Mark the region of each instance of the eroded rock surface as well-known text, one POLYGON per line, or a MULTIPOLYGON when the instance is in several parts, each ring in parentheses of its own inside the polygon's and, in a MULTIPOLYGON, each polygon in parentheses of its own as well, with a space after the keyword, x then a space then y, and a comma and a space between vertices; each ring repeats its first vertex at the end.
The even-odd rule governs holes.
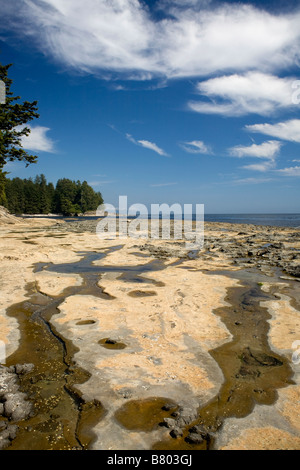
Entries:
POLYGON ((0 449, 6 448, 17 435, 18 427, 15 423, 17 423, 29 417, 32 410, 32 404, 28 400, 26 394, 20 391, 19 376, 29 372, 34 368, 34 364, 17 364, 16 366, 6 367, 0 365, 0 449))
MULTIPOLYGON (((266 428, 263 448, 274 448, 278 437, 284 448, 299 449, 300 427, 296 412, 299 399, 300 380, 298 366, 292 363, 293 341, 300 339, 299 300, 295 286, 299 277, 299 231, 291 229, 222 224, 206 224, 205 246, 198 254, 185 251, 184 241, 139 240, 97 239, 94 221, 45 226, 36 221, 21 227, 2 226, 0 242, 1 275, 0 324, 0 341, 5 343, 8 356, 18 349, 20 337, 17 320, 5 314, 10 306, 28 298, 28 284, 35 286, 36 294, 61 299, 58 309, 49 321, 56 335, 74 345, 74 362, 87 372, 87 380, 77 386, 85 403, 100 403, 104 411, 99 422, 91 424, 95 436, 92 449, 148 449, 167 438, 179 443, 181 438, 189 448, 207 448, 213 434, 215 448, 242 448, 261 445, 254 435, 261 435, 266 428), (277 353, 262 355, 260 350, 245 344, 242 349, 240 370, 281 368, 280 362, 288 361, 294 373, 293 381, 278 392, 279 399, 270 406, 258 405, 248 417, 238 419, 230 418, 220 423, 217 434, 195 422, 199 410, 217 395, 224 380, 224 373, 210 352, 233 340, 233 336, 216 312, 217 308, 228 307, 226 296, 229 288, 240 288, 239 274, 241 269, 273 297, 261 302, 270 313, 268 339, 270 347, 277 353), (176 404, 176 409, 157 410, 158 420, 150 431, 132 429, 126 424, 131 418, 130 412, 122 425, 115 417, 125 403, 136 402, 147 421, 147 410, 155 409, 157 398, 176 404), (79 265, 86 253, 102 254, 91 265, 91 271, 63 272, 63 264, 79 265), (46 267, 61 265, 60 273, 46 267), (283 280, 274 275, 274 268, 284 270, 279 272, 283 280)), ((17 429, 13 419, 26 419, 25 415, 16 415, 23 406, 9 406, 9 399, 0 403, 0 431, 3 448, 13 441, 17 429)), ((14 369, 4 367, 3 377, 10 380, 15 395, 19 393, 16 387, 19 372, 16 364, 14 369)), ((245 327, 243 318, 236 318, 234 334, 238 335, 238 329, 245 327)), ((246 380, 253 381, 254 390, 256 378, 246 374, 246 380)), ((29 405, 24 395, 19 400, 29 405)))

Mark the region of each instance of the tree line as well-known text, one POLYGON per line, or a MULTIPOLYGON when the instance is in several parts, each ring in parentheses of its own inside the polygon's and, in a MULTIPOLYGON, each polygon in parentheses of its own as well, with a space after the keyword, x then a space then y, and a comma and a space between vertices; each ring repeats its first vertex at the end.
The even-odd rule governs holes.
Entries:
POLYGON ((9 179, 2 173, 2 186, 3 190, 0 195, 0 204, 7 208, 11 213, 18 214, 46 214, 50 213, 61 214, 65 216, 77 215, 83 213, 96 210, 99 205, 103 203, 103 199, 100 192, 95 192, 91 186, 89 186, 87 182, 73 181, 67 178, 59 179, 55 187, 51 182, 47 183, 46 177, 42 174, 34 178, 24 179, 17 178, 9 179))

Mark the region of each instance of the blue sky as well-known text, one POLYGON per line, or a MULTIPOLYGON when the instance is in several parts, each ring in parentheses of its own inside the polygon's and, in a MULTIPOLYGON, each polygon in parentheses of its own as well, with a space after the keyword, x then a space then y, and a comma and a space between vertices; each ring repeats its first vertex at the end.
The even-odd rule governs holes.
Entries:
POLYGON ((174 203, 205 204, 205 213, 300 212, 300 10, 299 1, 277 0, 243 2, 204 0, 154 0, 150 1, 118 0, 0 0, 2 21, 0 27, 0 60, 1 64, 14 63, 9 75, 14 81, 12 90, 26 100, 38 100, 40 118, 31 123, 32 133, 22 145, 39 157, 38 163, 27 168, 21 163, 8 164, 5 168, 12 177, 28 177, 44 173, 49 181, 55 182, 62 177, 86 181, 103 194, 105 202, 117 205, 119 195, 127 195, 129 204, 174 203))

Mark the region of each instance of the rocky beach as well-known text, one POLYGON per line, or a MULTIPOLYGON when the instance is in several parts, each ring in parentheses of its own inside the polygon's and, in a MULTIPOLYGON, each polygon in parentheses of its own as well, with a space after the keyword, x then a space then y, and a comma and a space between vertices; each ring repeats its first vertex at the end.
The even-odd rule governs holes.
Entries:
POLYGON ((300 368, 297 353, 300 343, 300 229, 243 224, 205 223, 205 246, 198 252, 190 253, 184 248, 185 240, 123 239, 113 238, 109 232, 102 240, 96 236, 96 220, 66 222, 59 220, 38 218, 26 219, 16 218, 2 211, 0 219, 1 270, 0 279, 0 343, 5 354, 0 367, 0 448, 10 450, 28 449, 39 450, 57 449, 128 450, 164 449, 207 450, 300 449, 300 368))

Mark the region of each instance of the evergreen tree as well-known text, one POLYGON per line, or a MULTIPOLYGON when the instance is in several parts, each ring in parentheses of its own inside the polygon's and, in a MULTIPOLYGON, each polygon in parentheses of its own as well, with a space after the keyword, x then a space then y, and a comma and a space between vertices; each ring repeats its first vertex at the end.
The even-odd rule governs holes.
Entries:
POLYGON ((0 170, 0 205, 7 207, 7 199, 5 190, 6 182, 6 178, 7 172, 1 172, 0 170))
POLYGON ((59 180, 58 181, 56 186, 55 195, 55 210, 57 213, 61 213, 65 215, 70 215, 74 213, 73 206, 78 195, 78 185, 73 181, 69 179, 64 178, 59 180))
POLYGON ((54 200, 55 190, 53 183, 51 183, 51 182, 47 184, 46 189, 47 199, 49 207, 49 212, 55 212, 54 200))
POLYGON ((27 214, 39 214, 40 199, 39 198, 39 190, 38 186, 32 179, 32 178, 27 179, 29 180, 25 180, 24 192, 25 196, 25 208, 24 212, 27 214))
POLYGON ((12 180, 7 179, 5 189, 7 200, 7 207, 10 212, 17 214, 21 214, 25 212, 25 194, 24 189, 25 185, 25 181, 19 178, 15 178, 12 180))
POLYGON ((47 186, 47 182, 45 176, 46 175, 41 174, 35 178, 34 182, 36 186, 37 191, 39 195, 38 213, 42 214, 46 214, 50 212, 51 210, 51 200, 49 200, 49 196, 47 186))
POLYGON ((15 103, 21 98, 18 96, 14 96, 10 89, 13 82, 8 76, 8 71, 12 64, 4 65, 0 64, 0 80, 4 82, 5 86, 5 104, 0 104, 0 201, 5 204, 7 199, 4 192, 5 184, 5 174, 2 169, 8 161, 26 161, 26 166, 37 161, 37 156, 31 155, 22 148, 21 140, 23 136, 28 136, 31 130, 23 125, 40 116, 37 112, 37 101, 30 102, 26 101, 22 103, 15 103))
POLYGON ((75 215, 89 211, 96 210, 99 205, 103 203, 103 199, 101 193, 97 193, 85 182, 75 181, 65 178, 58 180, 56 187, 51 183, 47 183, 46 177, 42 174, 32 178, 27 179, 13 178, 12 180, 5 178, 6 207, 13 213, 22 214, 47 214, 51 212, 62 214, 66 216, 75 215))
POLYGON ((8 71, 12 64, 6 65, 4 66, 0 64, 0 79, 5 83, 6 89, 6 103, 0 105, 0 171, 8 161, 13 161, 17 160, 26 162, 26 166, 37 161, 37 156, 30 155, 22 147, 21 141, 23 136, 28 136, 31 130, 23 125, 40 116, 37 112, 37 101, 30 102, 26 101, 22 103, 14 103, 21 98, 18 96, 14 96, 10 89, 13 81, 8 76, 8 71))

